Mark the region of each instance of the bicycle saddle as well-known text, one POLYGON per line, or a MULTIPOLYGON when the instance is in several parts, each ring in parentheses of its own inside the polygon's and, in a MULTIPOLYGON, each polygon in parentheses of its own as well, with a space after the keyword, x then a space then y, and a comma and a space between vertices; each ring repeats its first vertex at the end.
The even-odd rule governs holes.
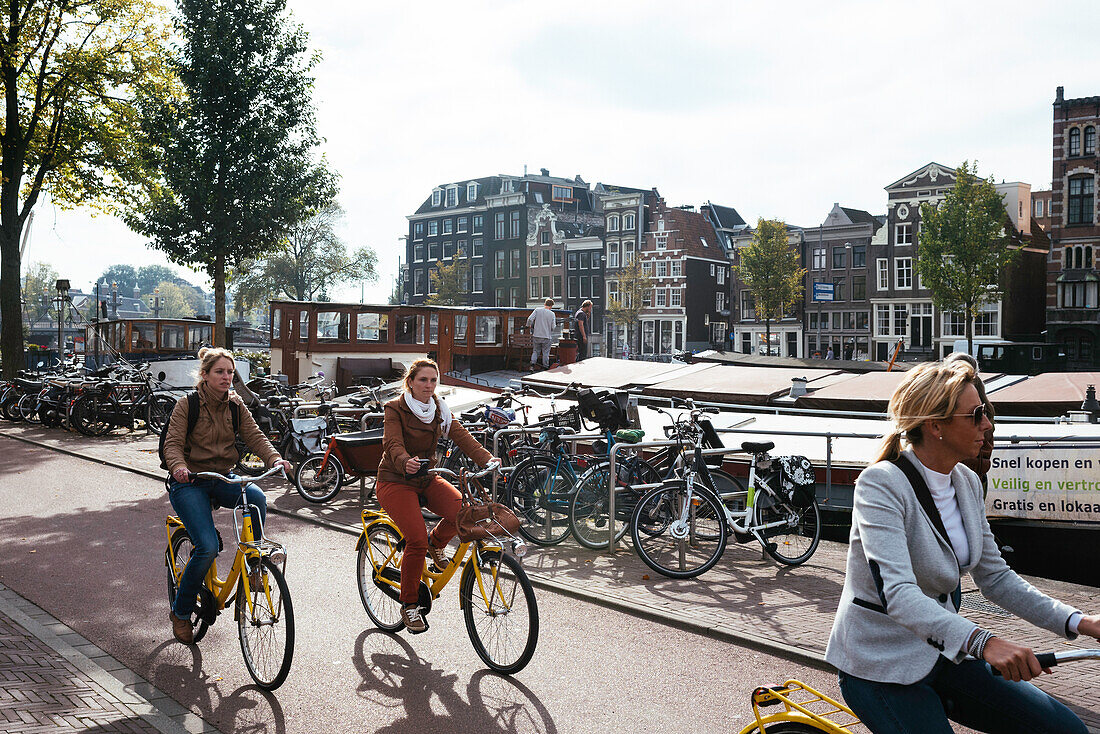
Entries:
POLYGON ((754 454, 762 454, 767 452, 774 448, 775 446, 774 442, 744 442, 740 445, 743 451, 754 454))

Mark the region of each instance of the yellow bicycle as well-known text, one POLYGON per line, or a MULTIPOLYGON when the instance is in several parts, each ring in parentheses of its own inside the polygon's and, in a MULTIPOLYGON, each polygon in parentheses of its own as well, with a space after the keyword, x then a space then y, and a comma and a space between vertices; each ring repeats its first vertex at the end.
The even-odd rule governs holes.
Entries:
MULTIPOLYGON (((265 537, 258 519, 258 508, 246 502, 245 487, 247 483, 279 473, 285 479, 282 469, 276 467, 257 477, 230 478, 214 472, 204 472, 192 475, 201 479, 215 479, 241 486, 241 503, 234 511, 234 521, 238 542, 232 566, 224 579, 218 577, 216 560, 211 566, 200 589, 195 610, 194 641, 199 642, 220 613, 230 602, 235 600, 234 617, 238 625, 238 635, 245 664, 251 676, 260 688, 273 691, 284 682, 290 670, 294 644, 294 617, 289 590, 284 575, 286 550, 284 546, 265 537), (259 570, 260 583, 254 587, 249 582, 249 572, 259 570), (254 526, 259 526, 258 540, 254 526)), ((168 516, 166 522, 168 541, 165 557, 169 603, 174 603, 182 573, 194 549, 192 540, 178 517, 168 516)))
MULTIPOLYGON (((522 556, 527 548, 520 539, 495 539, 461 542, 455 556, 444 569, 434 569, 428 562, 421 580, 419 604, 424 614, 461 567, 458 606, 463 610, 467 631, 477 654, 491 670, 508 674, 519 672, 529 663, 537 644, 539 625, 538 611, 533 588, 516 555, 522 556), (511 553, 505 552, 506 544, 511 546, 511 553)), ((402 534, 391 518, 383 511, 364 510, 362 514, 363 530, 357 542, 357 582, 363 606, 373 623, 382 630, 395 633, 404 627, 400 612, 400 563, 404 546, 402 534)), ((470 492, 469 483, 475 483, 496 469, 492 467, 477 473, 462 471, 459 475, 447 469, 432 469, 434 473, 454 479, 463 495, 475 502, 482 492, 470 492)))

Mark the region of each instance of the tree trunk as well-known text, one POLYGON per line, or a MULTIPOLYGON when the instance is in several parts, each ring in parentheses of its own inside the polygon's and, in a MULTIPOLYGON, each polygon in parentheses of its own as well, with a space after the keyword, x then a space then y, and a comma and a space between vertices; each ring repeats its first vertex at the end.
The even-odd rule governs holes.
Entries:
POLYGON ((765 319, 766 329, 766 337, 765 352, 765 356, 770 356, 770 319, 765 319))
POLYGON ((19 237, 18 227, 10 226, 6 216, 3 226, 0 230, 0 255, 2 262, 0 269, 0 323, 2 323, 2 335, 0 335, 0 353, 3 365, 3 378, 13 379, 24 366, 23 331, 21 301, 19 237))
POLYGON ((967 341, 967 353, 973 355, 973 325, 974 317, 971 303, 967 303, 965 311, 965 334, 967 341))
POLYGON ((225 255, 220 253, 215 259, 212 276, 214 283, 215 305, 214 342, 214 346, 224 347, 226 343, 225 318, 225 255))

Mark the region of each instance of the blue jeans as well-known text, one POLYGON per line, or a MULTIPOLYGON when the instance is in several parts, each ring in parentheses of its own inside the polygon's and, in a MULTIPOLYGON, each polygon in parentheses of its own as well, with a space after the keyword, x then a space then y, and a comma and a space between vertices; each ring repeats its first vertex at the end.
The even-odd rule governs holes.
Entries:
POLYGON ((1071 710, 1028 682, 1011 682, 992 674, 990 666, 982 661, 968 659, 957 665, 941 657, 927 677, 911 685, 873 682, 840 672, 839 681, 844 700, 874 734, 949 734, 953 731, 947 719, 979 731, 1000 734, 1087 734, 1087 729, 1071 710))
MULTIPOLYGON (((194 545, 194 551, 183 572, 172 611, 179 618, 188 619, 194 611, 196 599, 205 577, 219 551, 219 542, 213 519, 213 507, 236 507, 240 502, 240 489, 238 485, 207 479, 186 483, 172 481, 169 488, 169 496, 172 507, 184 525, 194 545)), ((259 509, 261 528, 266 516, 266 498, 259 486, 249 483, 246 487, 247 501, 259 509)))

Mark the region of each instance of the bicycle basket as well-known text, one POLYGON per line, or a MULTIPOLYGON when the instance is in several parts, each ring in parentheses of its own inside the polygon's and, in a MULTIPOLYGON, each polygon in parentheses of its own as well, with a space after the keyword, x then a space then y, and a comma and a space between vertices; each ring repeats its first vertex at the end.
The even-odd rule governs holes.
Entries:
POLYGON ((321 440, 326 427, 326 418, 295 418, 290 421, 293 434, 300 444, 301 451, 308 455, 321 450, 321 440))
POLYGON ((779 477, 780 491, 793 506, 799 509, 804 509, 812 505, 816 496, 815 487, 816 479, 813 464, 804 456, 783 456, 776 459, 779 469, 779 477))

